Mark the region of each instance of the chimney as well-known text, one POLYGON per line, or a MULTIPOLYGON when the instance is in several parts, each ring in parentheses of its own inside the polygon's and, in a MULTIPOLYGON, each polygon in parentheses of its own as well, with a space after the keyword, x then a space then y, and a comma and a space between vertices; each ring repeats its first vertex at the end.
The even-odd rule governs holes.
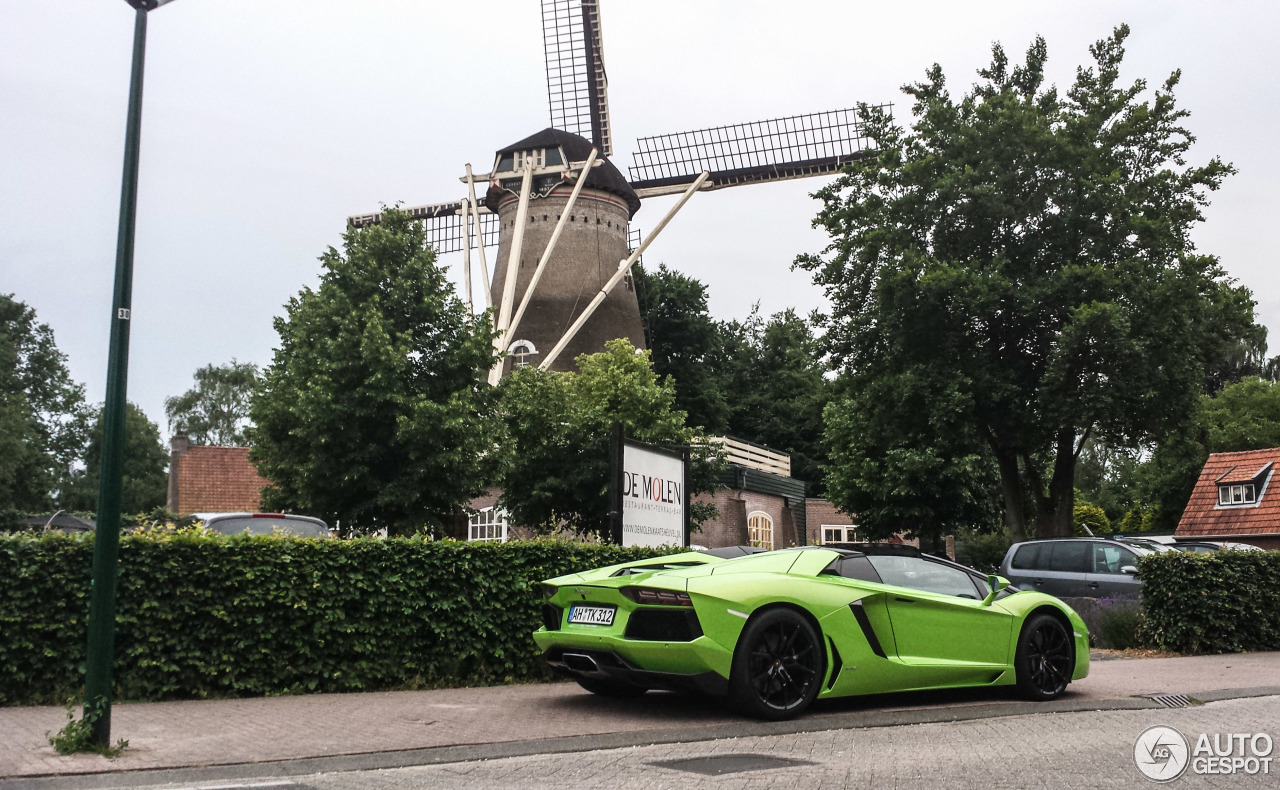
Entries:
POLYGON ((190 445, 188 436, 180 431, 171 438, 171 457, 169 467, 169 473, 166 508, 173 513, 179 513, 181 504, 179 500, 179 475, 180 459, 187 455, 190 445))

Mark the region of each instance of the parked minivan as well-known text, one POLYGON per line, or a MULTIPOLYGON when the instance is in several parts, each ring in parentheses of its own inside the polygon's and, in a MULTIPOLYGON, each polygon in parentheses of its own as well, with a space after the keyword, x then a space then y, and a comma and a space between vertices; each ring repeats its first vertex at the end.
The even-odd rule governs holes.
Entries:
POLYGON ((1017 543, 1010 547, 1003 560, 1000 573, 1022 590, 1035 590, 1059 597, 1091 597, 1136 596, 1140 590, 1137 568, 1137 558, 1154 552, 1147 549, 1113 540, 1096 538, 1066 538, 1017 543))

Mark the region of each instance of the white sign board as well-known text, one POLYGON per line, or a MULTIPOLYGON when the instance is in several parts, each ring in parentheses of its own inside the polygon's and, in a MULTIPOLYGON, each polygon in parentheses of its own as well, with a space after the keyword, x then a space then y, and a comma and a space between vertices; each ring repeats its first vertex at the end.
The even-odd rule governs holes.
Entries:
POLYGON ((686 545, 686 486, 684 462, 680 456, 635 446, 624 441, 620 484, 622 523, 621 545, 626 546, 643 546, 686 545))

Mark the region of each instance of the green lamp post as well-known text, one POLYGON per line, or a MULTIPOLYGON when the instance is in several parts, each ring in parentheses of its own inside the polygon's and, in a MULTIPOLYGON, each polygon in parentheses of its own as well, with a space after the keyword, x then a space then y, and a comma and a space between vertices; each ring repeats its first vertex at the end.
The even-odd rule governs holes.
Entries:
POLYGON ((93 740, 101 746, 109 746, 113 680, 115 604, 121 496, 131 298, 145 42, 148 12, 172 0, 125 0, 135 11, 135 22, 111 322, 106 395, 102 425, 104 430, 88 626, 88 642, 84 716, 93 722, 93 740))

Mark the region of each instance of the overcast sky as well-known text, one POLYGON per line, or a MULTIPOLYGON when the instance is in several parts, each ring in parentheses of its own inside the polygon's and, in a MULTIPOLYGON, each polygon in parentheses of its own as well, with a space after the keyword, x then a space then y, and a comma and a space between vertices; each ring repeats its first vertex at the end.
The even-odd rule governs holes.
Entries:
MULTIPOLYGON (((167 434, 162 401, 189 388, 195 368, 232 359, 266 365, 278 340, 271 323, 289 297, 318 281, 318 255, 339 242, 347 216, 399 201, 412 205, 459 198, 465 162, 487 172, 495 150, 549 125, 538 0, 453 3, 418 0, 179 0, 150 14, 128 393, 167 434)), ((600 0, 616 162, 625 171, 635 137, 873 103, 894 102, 900 121, 910 112, 899 87, 938 61, 957 95, 970 85, 998 39, 1016 60, 1038 32, 1048 39, 1050 80, 1066 87, 1091 44, 1123 21, 1132 27, 1124 76, 1159 83, 1176 67, 1184 70, 1178 98, 1198 139, 1193 162, 1218 154, 1240 169, 1216 195, 1195 241, 1256 294, 1259 320, 1273 330, 1273 354, 1280 350, 1280 296, 1272 263, 1280 201, 1277 4, 1270 2, 1027 2, 931 2, 600 0)), ((49 325, 91 402, 103 399, 133 17, 123 0, 0 0, 0 292, 12 292, 49 325)), ((788 268, 797 253, 820 251, 825 237, 809 225, 819 206, 810 196, 823 178, 698 194, 646 254, 646 264, 664 263, 708 283, 714 316, 740 319, 759 301, 763 312, 820 307, 822 298, 805 274, 788 268)), ((648 200, 633 222, 643 230, 655 225, 674 198, 648 200)))

